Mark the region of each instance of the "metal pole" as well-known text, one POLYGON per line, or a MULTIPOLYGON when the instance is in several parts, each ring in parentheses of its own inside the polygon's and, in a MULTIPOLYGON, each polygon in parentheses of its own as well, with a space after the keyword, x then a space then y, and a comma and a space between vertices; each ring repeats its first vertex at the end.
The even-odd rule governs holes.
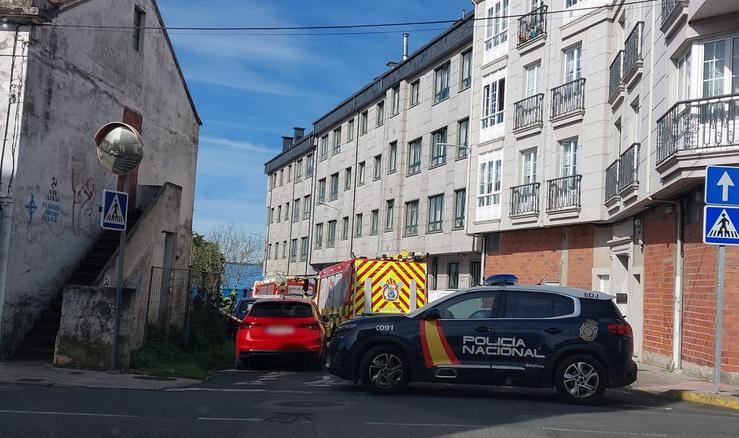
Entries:
MULTIPOLYGON (((122 298, 124 277, 125 242, 126 240, 126 231, 124 226, 124 230, 120 231, 120 237, 119 244, 117 281, 116 294, 116 298, 114 310, 114 328, 111 358, 111 371, 116 369, 117 362, 118 346, 120 330, 120 310, 122 298)), ((123 180, 123 192, 128 193, 128 175, 124 175, 123 180)), ((127 219, 127 210, 125 213, 127 219)), ((128 208, 128 204, 126 204, 126 208, 128 208)))
POLYGON ((720 244, 718 251, 717 287, 716 312, 716 325, 715 348, 714 383, 714 393, 720 393, 721 375, 721 360, 723 316, 724 284, 724 274, 725 246, 720 244))

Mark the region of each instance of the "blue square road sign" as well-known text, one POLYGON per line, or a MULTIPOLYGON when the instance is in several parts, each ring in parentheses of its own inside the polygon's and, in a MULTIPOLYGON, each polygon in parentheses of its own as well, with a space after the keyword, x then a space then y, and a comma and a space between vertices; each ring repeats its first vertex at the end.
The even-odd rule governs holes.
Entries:
POLYGON ((705 204, 730 205, 734 205, 739 206, 739 167, 719 166, 709 166, 706 168, 705 191, 705 204))
POLYGON ((704 243, 718 245, 739 245, 739 232, 737 228, 739 225, 739 207, 711 206, 709 205, 704 207, 704 243))
POLYGON ((109 190, 103 190, 103 207, 101 215, 101 227, 106 230, 123 231, 126 229, 127 207, 128 193, 109 190))

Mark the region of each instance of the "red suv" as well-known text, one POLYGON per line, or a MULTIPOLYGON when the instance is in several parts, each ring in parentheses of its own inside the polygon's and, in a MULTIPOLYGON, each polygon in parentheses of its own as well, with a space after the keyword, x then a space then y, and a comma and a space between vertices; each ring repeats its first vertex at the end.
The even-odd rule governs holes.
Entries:
POLYGON ((258 299, 253 305, 239 327, 236 338, 235 365, 236 369, 247 369, 251 360, 258 358, 273 358, 298 356, 308 358, 316 368, 321 366, 324 352, 325 338, 325 329, 320 316, 315 306, 310 300, 288 297, 258 299))

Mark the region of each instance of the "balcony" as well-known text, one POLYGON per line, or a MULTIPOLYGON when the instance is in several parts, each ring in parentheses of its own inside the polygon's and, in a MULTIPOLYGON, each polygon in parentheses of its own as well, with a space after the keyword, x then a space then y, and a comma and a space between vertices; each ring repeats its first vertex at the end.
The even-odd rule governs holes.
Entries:
POLYGON ((624 87, 621 81, 623 72, 623 67, 624 51, 620 50, 617 54, 616 58, 614 59, 609 68, 609 103, 614 104, 614 102, 623 98, 624 87))
POLYGON ((618 170, 619 160, 616 160, 610 165, 606 168, 605 193, 605 199, 606 203, 616 197, 618 193, 618 170))
POLYGON ((533 44, 533 42, 540 40, 542 41, 546 38, 547 28, 547 12, 548 6, 542 4, 542 6, 523 16, 518 19, 518 43, 517 47, 520 49, 533 44))
POLYGON ((642 51, 643 31, 644 22, 637 22, 634 28, 625 41, 625 47, 623 59, 623 81, 627 88, 630 88, 632 79, 636 78, 640 75, 643 57, 642 51))
POLYGON ((556 120, 566 117, 577 115, 581 115, 584 113, 585 83, 585 78, 580 78, 552 89, 552 96, 551 119, 556 120))
POLYGON ((582 175, 575 175, 554 179, 547 181, 548 191, 547 213, 565 211, 569 211, 579 209, 581 205, 580 201, 581 195, 581 183, 582 175))
POLYGON ((544 94, 540 93, 516 102, 515 105, 514 132, 536 128, 540 128, 543 124, 543 110, 544 94))
POLYGON ((687 15, 687 8, 688 0, 661 0, 661 23, 660 27, 661 31, 669 35, 675 29, 674 25, 678 22, 680 17, 687 15))
POLYGON ((620 156, 618 169, 618 192, 622 198, 626 197, 625 192, 630 189, 637 187, 638 183, 639 155, 640 143, 634 143, 625 151, 620 156))
POLYGON ((511 202, 509 216, 514 217, 528 215, 534 216, 538 215, 539 209, 539 193, 540 183, 531 183, 522 185, 511 187, 511 202))
POLYGON ((666 114, 657 121, 657 163, 658 167, 669 158, 676 156, 706 154, 712 152, 725 152, 729 147, 739 145, 739 138, 737 134, 739 115, 739 94, 680 101, 668 110, 666 114))

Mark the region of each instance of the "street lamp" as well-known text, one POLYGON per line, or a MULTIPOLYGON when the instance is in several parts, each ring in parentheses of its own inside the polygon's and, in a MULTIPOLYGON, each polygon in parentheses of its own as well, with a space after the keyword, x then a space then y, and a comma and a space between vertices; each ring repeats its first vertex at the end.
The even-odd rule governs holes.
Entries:
POLYGON ((316 205, 318 205, 325 206, 333 209, 339 212, 341 212, 341 210, 335 207, 325 203, 326 202, 318 201, 317 200, 316 205))

